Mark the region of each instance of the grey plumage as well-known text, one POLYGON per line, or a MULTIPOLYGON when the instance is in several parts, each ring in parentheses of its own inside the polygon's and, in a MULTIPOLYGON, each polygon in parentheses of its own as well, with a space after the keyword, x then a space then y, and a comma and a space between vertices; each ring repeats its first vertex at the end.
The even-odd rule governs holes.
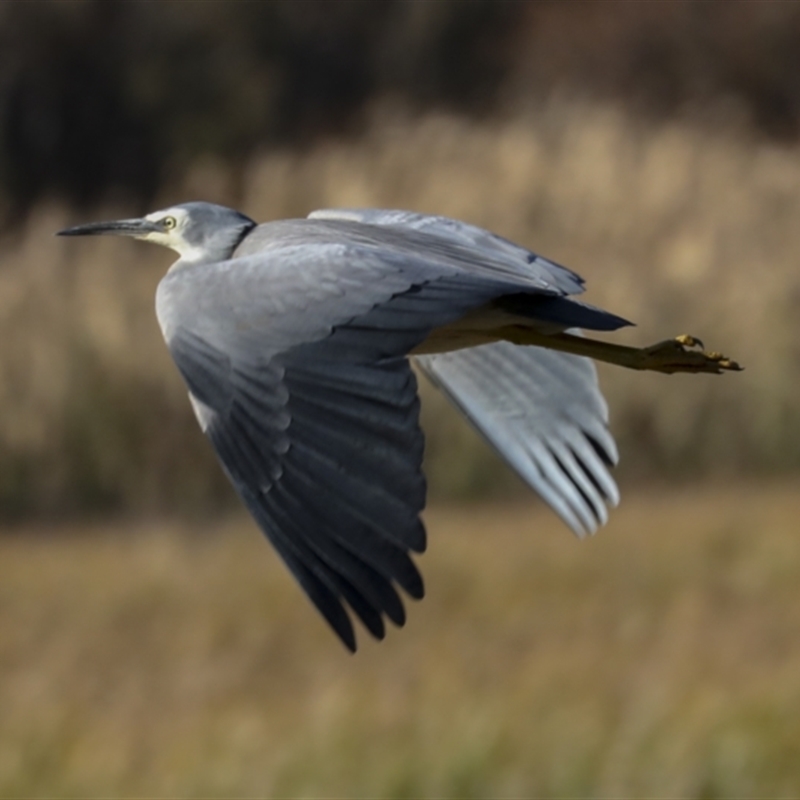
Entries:
POLYGON ((409 354, 511 465, 580 536, 606 522, 606 504, 616 504, 619 495, 607 468, 618 459, 592 362, 582 357, 494 341, 494 329, 510 323, 546 332, 581 327, 612 331, 626 321, 568 298, 584 289, 577 274, 481 229, 452 220, 398 211, 319 210, 307 218, 256 225, 237 212, 196 202, 149 215, 144 220, 81 226, 65 234, 123 232, 173 247, 183 255, 158 286, 156 310, 168 347, 189 389, 195 413, 244 503, 316 606, 350 649, 357 645, 345 602, 376 638, 384 637, 384 616, 401 626, 406 618, 397 586, 413 597, 423 596, 423 582, 409 554, 425 550, 425 533, 419 517, 426 495, 416 379, 409 362, 409 354))

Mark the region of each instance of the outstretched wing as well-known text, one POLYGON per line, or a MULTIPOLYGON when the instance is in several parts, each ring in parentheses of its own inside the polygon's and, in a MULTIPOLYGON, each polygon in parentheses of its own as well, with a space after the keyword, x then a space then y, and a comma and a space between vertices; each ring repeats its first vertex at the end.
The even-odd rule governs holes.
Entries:
POLYGON ((594 365, 589 359, 534 347, 518 347, 505 341, 464 350, 415 358, 424 372, 466 416, 531 488, 539 494, 580 537, 590 534, 607 521, 606 504, 616 505, 619 499, 618 490, 608 468, 617 462, 616 446, 607 426, 607 407, 599 389, 594 365))
POLYGON ((383 614, 400 626, 406 617, 394 583, 416 598, 423 596, 423 582, 408 552, 425 550, 425 533, 418 516, 425 502, 425 484, 421 469, 423 441, 418 422, 419 406, 415 379, 406 359, 394 357, 378 364, 354 363, 346 357, 347 344, 335 335, 268 360, 220 353, 185 329, 171 339, 170 349, 190 388, 194 409, 237 492, 307 594, 349 648, 356 649, 354 631, 341 602, 346 601, 376 638, 384 638, 383 614))

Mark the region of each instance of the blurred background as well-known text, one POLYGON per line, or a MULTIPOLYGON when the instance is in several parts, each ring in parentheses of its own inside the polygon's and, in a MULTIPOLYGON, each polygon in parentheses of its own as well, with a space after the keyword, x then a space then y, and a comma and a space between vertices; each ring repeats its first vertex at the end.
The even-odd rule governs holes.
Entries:
POLYGON ((780 2, 545 2, 386 0, 160 3, 48 0, 0 3, 0 796, 797 796, 800 786, 800 269, 800 4, 780 2), (578 271, 588 280, 587 300, 639 323, 615 340, 640 345, 688 332, 745 364, 742 375, 673 377, 599 369, 622 459, 617 472, 624 503, 598 538, 579 547, 431 388, 423 387, 430 498, 430 552, 420 560, 430 593, 403 630, 349 658, 331 637, 242 512, 196 424, 155 322, 152 295, 173 254, 124 240, 56 240, 53 232, 77 222, 133 216, 194 198, 231 205, 260 221, 332 206, 398 207, 458 217, 501 234, 578 271))

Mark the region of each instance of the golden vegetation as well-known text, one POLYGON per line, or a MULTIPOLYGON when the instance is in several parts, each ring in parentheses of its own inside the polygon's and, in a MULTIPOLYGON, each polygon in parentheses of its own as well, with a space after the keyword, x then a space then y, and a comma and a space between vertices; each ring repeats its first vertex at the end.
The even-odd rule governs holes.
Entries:
MULTIPOLYGON (((623 476, 780 471, 800 464, 800 376, 798 372, 800 167, 796 149, 749 139, 736 131, 704 130, 681 123, 652 128, 611 107, 554 102, 535 116, 477 124, 438 114, 413 120, 381 107, 360 140, 322 143, 304 152, 268 152, 253 161, 244 186, 234 187, 225 166, 212 162, 200 163, 184 184, 167 191, 158 205, 199 198, 234 204, 259 220, 302 214, 322 206, 388 206, 446 214, 481 224, 578 270, 589 280, 586 299, 636 321, 640 327, 617 334, 616 341, 645 344, 680 333, 692 333, 745 364, 745 374, 725 377, 645 375, 603 368, 603 381, 623 455, 623 476)), ((154 287, 173 256, 146 245, 108 239, 63 242, 51 234, 76 219, 57 206, 41 207, 17 238, 2 242, 0 276, 0 500, 7 513, 95 508, 208 508, 231 496, 190 414, 183 387, 162 344, 152 311, 154 287)), ((431 391, 425 397, 432 490, 450 497, 505 482, 487 464, 486 450, 431 391)), ((97 208, 93 218, 131 216, 132 208, 97 208)))
POLYGON ((121 796, 574 797, 796 797, 800 791, 800 555, 797 545, 800 487, 795 483, 650 493, 627 498, 607 529, 590 542, 577 543, 549 513, 528 504, 432 510, 428 515, 431 547, 421 561, 429 590, 425 601, 411 605, 409 622, 378 645, 362 635, 360 652, 352 657, 337 642, 248 520, 240 518, 202 530, 172 523, 5 531, 0 546, 0 796, 121 796))

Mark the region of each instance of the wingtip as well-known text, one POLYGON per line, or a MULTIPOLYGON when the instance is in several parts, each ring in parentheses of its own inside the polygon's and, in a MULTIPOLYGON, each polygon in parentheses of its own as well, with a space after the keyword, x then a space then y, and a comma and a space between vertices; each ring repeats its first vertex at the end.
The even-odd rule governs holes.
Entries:
POLYGON ((355 654, 357 651, 357 643, 353 629, 346 633, 342 631, 334 630, 338 637, 345 647, 351 654, 355 654))

